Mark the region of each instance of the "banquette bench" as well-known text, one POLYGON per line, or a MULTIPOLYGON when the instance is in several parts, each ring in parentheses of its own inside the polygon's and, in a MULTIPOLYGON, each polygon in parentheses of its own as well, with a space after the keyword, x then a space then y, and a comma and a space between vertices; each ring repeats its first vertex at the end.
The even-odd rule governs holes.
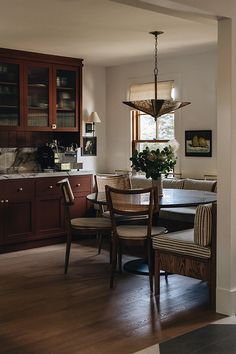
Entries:
MULTIPOLYGON (((193 227, 194 219, 196 212, 196 207, 174 207, 172 208, 163 208, 160 210, 159 219, 160 224, 166 226, 170 231, 193 227)), ((175 178, 163 178, 163 188, 172 188, 194 190, 201 190, 211 192, 217 192, 217 180, 204 180, 188 178, 177 179, 175 178)), ((131 177, 131 182, 132 188, 142 188, 149 187, 153 184, 151 179, 146 179, 145 176, 139 175, 135 175, 131 177)))

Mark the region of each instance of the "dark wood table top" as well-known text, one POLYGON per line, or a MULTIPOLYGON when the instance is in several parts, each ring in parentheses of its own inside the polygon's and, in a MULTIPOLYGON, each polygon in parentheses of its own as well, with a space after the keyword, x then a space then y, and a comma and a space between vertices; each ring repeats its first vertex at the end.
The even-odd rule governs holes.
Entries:
MULTIPOLYGON (((159 204, 160 208, 177 207, 181 207, 196 206, 200 204, 205 204, 215 202, 217 201, 217 195, 216 193, 198 190, 174 189, 163 189, 163 196, 159 198, 159 204)), ((88 194, 87 198, 90 202, 95 203, 101 205, 107 205, 106 197, 104 192, 99 192, 97 193, 88 194)))

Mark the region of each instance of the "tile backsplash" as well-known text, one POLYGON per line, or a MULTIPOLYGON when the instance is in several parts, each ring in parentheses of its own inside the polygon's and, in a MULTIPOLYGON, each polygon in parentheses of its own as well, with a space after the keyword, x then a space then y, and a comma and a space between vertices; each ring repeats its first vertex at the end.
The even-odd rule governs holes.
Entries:
POLYGON ((0 172, 1 174, 6 173, 18 173, 37 172, 41 171, 40 165, 38 163, 36 159, 36 148, 0 148, 0 172))

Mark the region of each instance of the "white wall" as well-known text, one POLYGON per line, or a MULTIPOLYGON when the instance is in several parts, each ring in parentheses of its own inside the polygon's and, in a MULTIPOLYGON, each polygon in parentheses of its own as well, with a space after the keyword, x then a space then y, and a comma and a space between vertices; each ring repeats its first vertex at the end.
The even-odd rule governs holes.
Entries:
MULTIPOLYGON (((168 57, 159 58, 159 79, 162 80, 174 79, 177 90, 177 98, 192 102, 190 105, 176 112, 176 137, 180 144, 179 156, 177 169, 185 176, 201 177, 205 174, 216 174, 216 74, 217 52, 213 49, 205 53, 184 56, 168 57), (184 134, 185 130, 212 130, 213 136, 213 154, 211 158, 189 157, 185 157, 184 142, 184 134)), ((121 102, 127 98, 128 86, 135 82, 147 82, 153 79, 153 60, 140 63, 131 64, 107 68, 107 87, 106 91, 107 103, 107 141, 109 152, 107 159, 107 169, 111 172, 116 168, 121 169, 130 167, 129 158, 131 154, 130 137, 130 117, 129 108, 121 102)))
MULTIPOLYGON (((98 172, 102 172, 106 170, 106 103, 106 95, 105 84, 106 86, 105 77, 106 75, 105 68, 96 66, 89 66, 85 65, 83 69, 83 118, 87 117, 92 111, 96 111, 101 119, 101 123, 95 125, 97 140, 97 156, 83 156, 79 157, 78 161, 83 163, 83 169, 93 171, 94 173, 98 172)), ((93 136, 91 135, 85 134, 85 125, 83 121, 83 135, 86 136, 93 136)))

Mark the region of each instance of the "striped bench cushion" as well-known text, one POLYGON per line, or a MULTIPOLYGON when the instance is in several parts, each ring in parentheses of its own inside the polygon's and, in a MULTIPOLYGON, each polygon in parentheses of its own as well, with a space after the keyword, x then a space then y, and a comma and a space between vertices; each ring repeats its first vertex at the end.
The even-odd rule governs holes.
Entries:
POLYGON ((205 247, 194 243, 194 229, 184 230, 163 235, 155 236, 152 239, 153 248, 177 253, 192 256, 194 256, 207 259, 211 257, 211 251, 210 247, 205 247))
POLYGON ((196 210, 196 213, 194 221, 194 242, 199 245, 203 246, 207 246, 211 244, 211 240, 212 220, 212 207, 211 203, 206 205, 199 205, 196 210))

